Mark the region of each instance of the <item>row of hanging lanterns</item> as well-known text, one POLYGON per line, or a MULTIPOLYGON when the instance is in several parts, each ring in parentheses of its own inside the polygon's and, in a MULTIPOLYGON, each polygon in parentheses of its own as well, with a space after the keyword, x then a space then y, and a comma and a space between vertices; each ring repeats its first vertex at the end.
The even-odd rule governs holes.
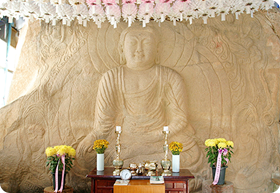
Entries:
POLYGON ((15 18, 23 17, 29 19, 36 19, 43 20, 47 23, 51 22, 54 26, 57 20, 62 20, 62 24, 70 26, 72 21, 76 18, 80 24, 86 27, 88 21, 93 20, 99 28, 106 19, 116 28, 118 22, 122 19, 127 22, 129 27, 137 19, 141 21, 144 27, 152 19, 159 23, 163 22, 168 18, 175 26, 177 21, 188 20, 192 24, 193 19, 202 18, 204 23, 207 24, 207 19, 216 16, 221 16, 221 20, 224 21, 227 14, 235 14, 236 20, 241 13, 251 14, 252 18, 254 12, 260 9, 265 10, 271 9, 274 4, 274 0, 175 0, 93 0, 0 0, 0 17, 7 16, 10 23, 15 18))

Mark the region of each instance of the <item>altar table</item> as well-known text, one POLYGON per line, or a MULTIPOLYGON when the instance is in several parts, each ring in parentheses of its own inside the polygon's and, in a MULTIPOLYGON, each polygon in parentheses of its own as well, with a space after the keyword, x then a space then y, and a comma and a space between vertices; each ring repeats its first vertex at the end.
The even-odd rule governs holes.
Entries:
MULTIPOLYGON (((114 185, 116 179, 120 179, 120 176, 114 176, 113 173, 114 168, 112 167, 105 167, 104 171, 100 172, 95 169, 90 172, 86 177, 91 178, 91 193, 113 193, 113 189, 114 185)), ((165 186, 165 193, 175 193, 179 192, 184 193, 189 193, 189 189, 188 184, 189 179, 193 179, 194 177, 190 172, 189 170, 185 169, 180 169, 180 173, 172 173, 172 176, 164 176, 165 186)), ((151 176, 140 175, 138 176, 131 176, 133 177, 129 180, 149 180, 151 176)), ((158 175, 161 175, 162 170, 158 170, 158 175)))
POLYGON ((150 184, 150 180, 130 180, 130 181, 129 185, 114 185, 113 190, 114 193, 165 193, 165 185, 163 184, 150 184))

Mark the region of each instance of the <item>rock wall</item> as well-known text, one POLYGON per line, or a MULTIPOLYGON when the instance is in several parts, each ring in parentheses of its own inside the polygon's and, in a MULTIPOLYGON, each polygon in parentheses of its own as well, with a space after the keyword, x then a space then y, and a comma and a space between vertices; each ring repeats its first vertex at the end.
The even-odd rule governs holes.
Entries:
MULTIPOLYGON (((202 180, 211 178, 211 170, 205 158, 204 142, 207 138, 222 137, 235 142, 234 154, 227 170, 226 180, 233 182, 236 192, 272 192, 271 174, 279 165, 279 109, 280 39, 279 10, 275 9, 266 12, 255 13, 253 18, 245 14, 241 15, 237 21, 233 15, 228 15, 223 23, 219 17, 208 19, 208 25, 202 24, 202 20, 197 20, 191 25, 186 22, 178 22, 175 27, 171 22, 163 22, 159 28, 157 23, 149 23, 160 31, 159 61, 161 66, 170 68, 178 73, 184 81, 186 93, 182 100, 188 106, 187 126, 177 130, 171 127, 171 137, 169 142, 174 140, 184 143, 185 148, 181 155, 181 167, 190 169, 195 175, 195 180, 191 181, 191 191, 200 191, 202 180)), ((66 179, 67 183, 77 191, 89 191, 90 180, 84 176, 95 167, 96 154, 90 147, 99 134, 106 132, 95 126, 96 112, 96 101, 99 83, 103 75, 111 69, 121 68, 118 47, 121 32, 127 27, 127 23, 119 23, 117 29, 105 22, 100 30, 91 22, 86 28, 74 22, 70 28, 59 23, 55 26, 37 22, 29 23, 18 65, 14 76, 8 105, 0 109, 0 182, 3 189, 9 192, 37 192, 52 184, 51 174, 45 166, 46 158, 44 151, 49 146, 65 144, 73 146, 77 151, 77 158, 66 179)), ((130 130, 120 139, 124 147, 121 154, 127 167, 129 163, 155 159, 159 161, 163 158, 163 137, 159 128, 157 132, 150 132, 149 127, 142 131, 140 126, 130 130), (149 140, 154 140, 154 144, 149 141, 150 146, 144 148, 134 144, 146 144, 149 140), (132 141, 129 136, 139 137, 139 141, 132 141), (152 133, 149 138, 143 138, 148 132, 152 133), (124 148, 130 146, 135 148, 124 148)), ((107 166, 111 166, 116 155, 114 151, 115 137, 111 124, 106 138, 111 143, 105 154, 107 166)), ((184 96, 176 92, 173 96, 184 96)), ((140 118, 139 125, 144 121, 140 118)))

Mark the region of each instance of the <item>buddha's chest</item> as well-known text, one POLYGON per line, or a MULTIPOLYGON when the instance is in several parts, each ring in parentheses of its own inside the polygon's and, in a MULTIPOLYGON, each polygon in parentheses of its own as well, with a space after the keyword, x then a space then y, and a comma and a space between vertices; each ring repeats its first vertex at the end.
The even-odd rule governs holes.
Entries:
POLYGON ((153 85, 150 84, 154 81, 155 77, 156 76, 150 75, 152 74, 148 74, 142 73, 144 74, 126 74, 124 78, 124 88, 126 93, 135 93, 148 89, 148 88, 153 85))

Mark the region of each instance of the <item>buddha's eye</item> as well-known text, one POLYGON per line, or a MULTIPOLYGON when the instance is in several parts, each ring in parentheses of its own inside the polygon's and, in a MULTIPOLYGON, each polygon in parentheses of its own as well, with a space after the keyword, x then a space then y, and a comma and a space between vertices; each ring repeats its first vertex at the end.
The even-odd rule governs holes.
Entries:
POLYGON ((146 45, 151 44, 151 41, 149 39, 145 39, 144 41, 143 39, 143 44, 146 45))
POLYGON ((137 41, 133 40, 129 41, 128 44, 132 46, 137 44, 137 41))

